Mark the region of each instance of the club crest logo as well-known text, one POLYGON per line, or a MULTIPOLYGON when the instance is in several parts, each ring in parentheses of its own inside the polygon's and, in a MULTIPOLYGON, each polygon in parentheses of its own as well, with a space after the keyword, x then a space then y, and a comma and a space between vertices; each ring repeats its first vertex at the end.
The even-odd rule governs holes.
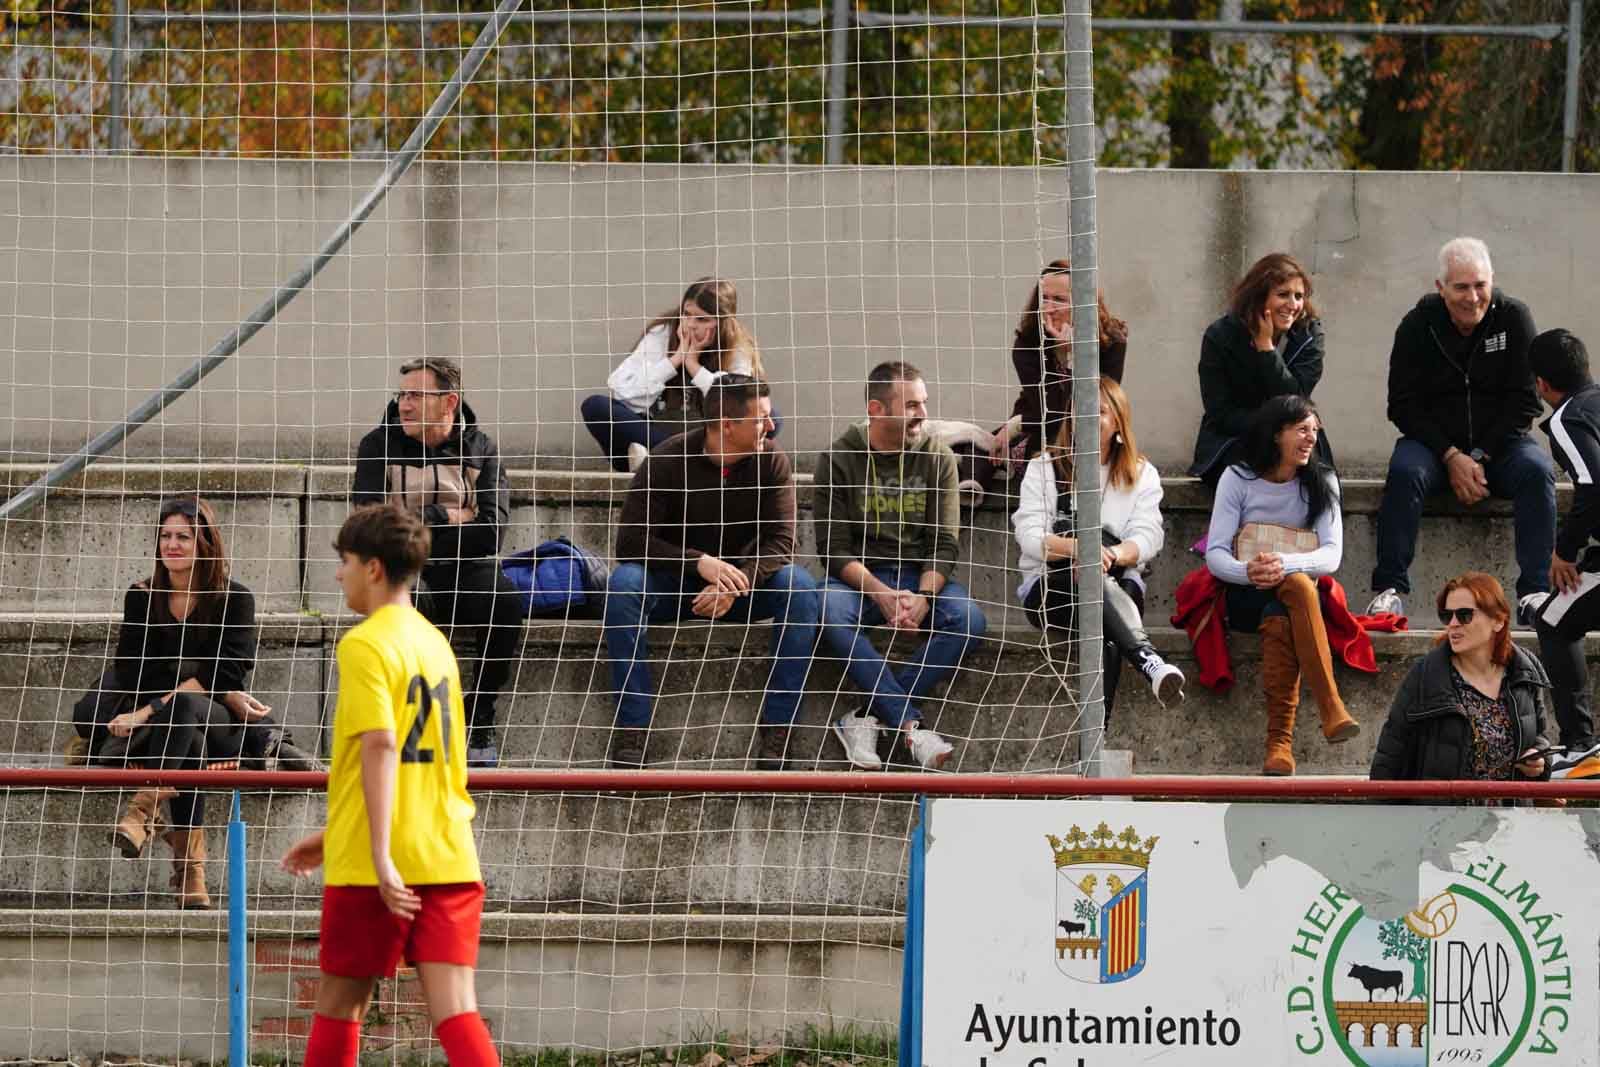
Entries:
POLYGON ((1372 917, 1340 887, 1329 884, 1312 904, 1290 947, 1289 959, 1303 971, 1286 999, 1299 1051, 1322 1062, 1323 1056, 1357 1067, 1436 1067, 1457 1062, 1505 1067, 1532 1053, 1555 1054, 1567 1023, 1572 980, 1559 918, 1528 881, 1517 878, 1492 858, 1469 868, 1461 879, 1443 886, 1404 915, 1382 920, 1372 917))
POLYGON ((1143 839, 1131 825, 1116 835, 1104 821, 1089 834, 1074 824, 1065 836, 1046 835, 1054 856, 1056 884, 1053 944, 1057 969, 1070 978, 1093 985, 1127 981, 1144 970, 1148 954, 1149 862, 1158 837, 1143 839))

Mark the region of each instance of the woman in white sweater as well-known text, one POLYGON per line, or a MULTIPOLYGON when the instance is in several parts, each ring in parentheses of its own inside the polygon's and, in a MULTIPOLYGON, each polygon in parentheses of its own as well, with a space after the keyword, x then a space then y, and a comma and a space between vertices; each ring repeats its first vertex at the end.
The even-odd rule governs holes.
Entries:
POLYGON ((580 408, 584 422, 619 473, 635 468, 649 450, 669 437, 693 428, 699 419, 701 401, 721 375, 729 373, 765 378, 757 344, 737 317, 737 289, 732 281, 707 277, 690 284, 678 306, 659 315, 648 323, 631 353, 608 377, 608 394, 587 396, 580 408))
MULTIPOLYGON (((1128 401, 1121 387, 1110 378, 1100 378, 1100 470, 1105 651, 1104 666, 1105 709, 1109 720, 1123 659, 1129 659, 1150 684, 1158 701, 1165 707, 1183 700, 1184 675, 1179 668, 1164 661, 1152 646, 1142 624, 1145 569, 1164 544, 1160 473, 1139 451, 1133 434, 1128 401)), ((1060 426, 1053 441, 1027 464, 1012 525, 1020 548, 1023 580, 1018 590, 1030 622, 1044 631, 1072 629, 1077 601, 1072 566, 1078 552, 1073 523, 1070 419, 1060 426)))
POLYGON ((1231 629, 1259 633, 1267 719, 1264 775, 1293 775, 1292 737, 1302 678, 1319 706, 1323 736, 1330 742, 1343 742, 1359 734, 1359 724, 1350 717, 1337 688, 1316 580, 1337 570, 1342 558, 1342 526, 1337 476, 1317 455, 1321 421, 1312 402, 1294 393, 1270 397, 1256 412, 1243 439, 1244 462, 1228 467, 1218 482, 1207 539, 1206 566, 1225 585, 1227 618, 1231 629), (1241 532, 1262 534, 1248 539, 1258 547, 1248 548, 1238 539, 1241 532), (1258 546, 1275 538, 1280 549, 1264 549, 1258 546))

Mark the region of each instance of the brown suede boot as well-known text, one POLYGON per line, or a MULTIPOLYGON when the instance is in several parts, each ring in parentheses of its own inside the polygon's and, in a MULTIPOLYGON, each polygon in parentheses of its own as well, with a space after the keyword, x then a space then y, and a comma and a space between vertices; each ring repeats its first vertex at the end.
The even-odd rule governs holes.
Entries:
POLYGON ((1259 629, 1262 646, 1261 666, 1267 718, 1265 755, 1262 774, 1272 776, 1293 775, 1296 769, 1292 749, 1293 733, 1301 680, 1300 667, 1295 655, 1289 619, 1279 614, 1262 618, 1259 629))
POLYGON ((135 792, 119 817, 113 831, 113 843, 120 851, 123 857, 131 859, 140 855, 150 837, 160 832, 163 823, 159 805, 177 795, 174 789, 145 789, 135 792))
POLYGON ((173 851, 173 871, 171 881, 173 892, 177 895, 179 907, 187 909, 208 909, 213 905, 206 889, 204 865, 206 858, 205 831, 201 827, 185 830, 171 830, 165 839, 173 851))
POLYGON ((1315 582, 1308 575, 1296 574, 1287 578, 1277 590, 1278 599, 1287 607, 1296 657, 1305 675, 1305 681, 1319 709, 1322 733, 1329 743, 1345 742, 1360 734, 1360 724, 1348 714, 1334 678, 1332 656, 1315 582))

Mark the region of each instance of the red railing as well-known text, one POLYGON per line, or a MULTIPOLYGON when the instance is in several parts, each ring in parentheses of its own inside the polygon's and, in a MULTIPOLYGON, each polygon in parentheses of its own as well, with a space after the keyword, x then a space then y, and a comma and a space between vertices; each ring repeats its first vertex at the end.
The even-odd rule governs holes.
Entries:
MULTIPOLYGON (((552 769, 475 771, 468 776, 473 791, 725 793, 923 794, 942 796, 996 796, 1160 797, 1178 799, 1304 799, 1437 800, 1562 798, 1600 800, 1600 780, 1543 782, 1447 781, 1370 781, 1362 778, 1314 777, 1149 776, 1130 778, 1093 778, 1056 774, 969 774, 552 769)), ((156 785, 195 788, 255 790, 326 788, 326 774, 310 772, 176 771, 84 768, 0 769, 0 788, 121 788, 156 785)))

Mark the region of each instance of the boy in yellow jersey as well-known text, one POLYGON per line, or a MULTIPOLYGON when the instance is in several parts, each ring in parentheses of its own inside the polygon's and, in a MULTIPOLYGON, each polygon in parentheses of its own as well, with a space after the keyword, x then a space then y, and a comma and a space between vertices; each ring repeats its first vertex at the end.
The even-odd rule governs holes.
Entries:
POLYGON ((367 617, 337 644, 339 678, 326 830, 301 840, 284 855, 283 868, 300 876, 326 864, 320 940, 321 979, 305 1061, 307 1067, 354 1067, 359 1049, 359 1026, 378 978, 393 975, 402 955, 416 967, 436 1034, 452 1067, 498 1067, 498 1057, 477 1008, 474 981, 484 889, 471 830, 475 807, 466 790, 466 734, 458 666, 447 639, 412 606, 409 585, 428 558, 431 534, 421 518, 392 505, 373 505, 353 510, 333 545, 340 555, 338 578, 350 609, 367 617))

